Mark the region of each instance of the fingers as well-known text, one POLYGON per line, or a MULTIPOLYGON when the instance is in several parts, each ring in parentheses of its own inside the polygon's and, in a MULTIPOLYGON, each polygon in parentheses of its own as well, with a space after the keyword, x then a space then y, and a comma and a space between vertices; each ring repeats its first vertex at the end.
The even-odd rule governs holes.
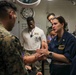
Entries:
POLYGON ((48 50, 44 49, 37 49, 37 51, 35 52, 42 54, 47 55, 48 50))
POLYGON ((25 65, 25 68, 29 70, 33 69, 30 67, 32 66, 27 65, 25 65))
POLYGON ((41 74, 43 73, 39 72, 35 75, 43 75, 41 74))

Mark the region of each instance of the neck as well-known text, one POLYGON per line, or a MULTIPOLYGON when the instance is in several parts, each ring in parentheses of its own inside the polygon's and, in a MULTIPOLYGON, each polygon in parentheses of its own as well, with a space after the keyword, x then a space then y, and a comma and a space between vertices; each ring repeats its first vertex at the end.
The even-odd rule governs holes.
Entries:
POLYGON ((33 30, 29 28, 28 30, 29 32, 33 30))
POLYGON ((33 30, 35 27, 33 28, 28 28, 28 30, 29 32, 33 30))
POLYGON ((59 42, 62 37, 64 32, 64 30, 61 30, 61 32, 60 30, 58 34, 57 32, 58 38, 58 40, 59 42))

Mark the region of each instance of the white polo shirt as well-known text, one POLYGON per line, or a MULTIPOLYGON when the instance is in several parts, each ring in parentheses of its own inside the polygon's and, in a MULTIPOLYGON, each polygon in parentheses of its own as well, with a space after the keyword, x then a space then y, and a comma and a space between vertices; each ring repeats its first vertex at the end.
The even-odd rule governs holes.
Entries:
POLYGON ((46 41, 46 37, 43 30, 37 27, 37 26, 30 32, 28 32, 28 28, 24 29, 21 34, 21 42, 25 49, 26 50, 31 50, 29 51, 33 50, 40 49, 41 45, 42 40, 43 41, 46 41))

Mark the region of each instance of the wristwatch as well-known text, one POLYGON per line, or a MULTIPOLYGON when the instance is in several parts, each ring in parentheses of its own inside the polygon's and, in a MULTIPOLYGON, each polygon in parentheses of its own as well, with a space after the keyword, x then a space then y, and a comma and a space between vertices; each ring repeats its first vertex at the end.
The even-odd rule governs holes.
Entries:
POLYGON ((27 17, 34 16, 34 12, 33 8, 22 8, 20 13, 22 18, 25 19, 27 19, 27 17))
POLYGON ((50 52, 48 56, 47 54, 47 58, 51 59, 52 57, 53 52, 50 52))

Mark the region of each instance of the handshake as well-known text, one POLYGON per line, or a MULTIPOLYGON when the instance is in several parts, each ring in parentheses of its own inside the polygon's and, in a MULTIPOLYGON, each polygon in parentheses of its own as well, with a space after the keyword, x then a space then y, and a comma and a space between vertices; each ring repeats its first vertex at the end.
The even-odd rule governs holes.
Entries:
POLYGON ((47 56, 48 58, 51 53, 52 56, 52 52, 48 51, 48 46, 46 42, 44 41, 42 41, 42 45, 41 49, 37 49, 35 54, 35 58, 38 60, 46 60, 47 56))
POLYGON ((37 49, 36 51, 35 58, 38 60, 46 60, 50 53, 47 49, 37 49))

